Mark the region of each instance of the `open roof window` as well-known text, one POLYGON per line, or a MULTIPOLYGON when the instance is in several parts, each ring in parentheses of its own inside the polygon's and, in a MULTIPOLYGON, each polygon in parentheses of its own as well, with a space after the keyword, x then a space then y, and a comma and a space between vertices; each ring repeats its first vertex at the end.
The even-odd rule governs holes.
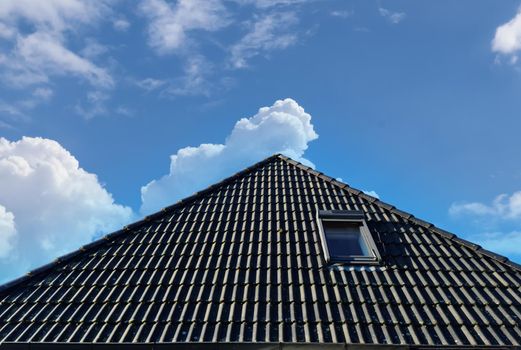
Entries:
POLYGON ((318 213, 318 218, 320 230, 326 261, 334 263, 367 264, 378 264, 380 257, 378 251, 371 234, 365 222, 364 215, 362 211, 329 210, 325 210, 318 213))

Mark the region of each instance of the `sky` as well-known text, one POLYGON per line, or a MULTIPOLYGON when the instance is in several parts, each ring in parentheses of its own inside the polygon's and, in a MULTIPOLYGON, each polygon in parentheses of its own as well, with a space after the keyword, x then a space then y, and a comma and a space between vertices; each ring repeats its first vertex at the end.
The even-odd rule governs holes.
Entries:
POLYGON ((521 1, 437 1, 161 0, 115 1, 105 0, 1 0, 0 5, 0 280, 5 282, 199 190, 277 152, 283 153, 451 232, 521 264, 521 60, 521 1))

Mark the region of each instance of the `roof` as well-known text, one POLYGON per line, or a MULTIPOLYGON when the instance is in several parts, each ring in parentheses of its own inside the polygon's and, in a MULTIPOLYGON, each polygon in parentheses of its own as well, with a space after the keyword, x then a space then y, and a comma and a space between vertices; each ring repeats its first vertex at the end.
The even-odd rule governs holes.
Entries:
POLYGON ((517 346, 521 343, 521 267, 504 257, 492 253, 319 172, 281 155, 274 155, 214 185, 121 230, 105 237, 3 286, 0 291, 0 342, 39 343, 161 343, 184 342, 203 344, 236 342, 274 344, 309 343, 422 345, 517 346), (325 262, 316 221, 316 212, 322 210, 361 210, 382 256, 382 264, 378 266, 329 265, 325 262))

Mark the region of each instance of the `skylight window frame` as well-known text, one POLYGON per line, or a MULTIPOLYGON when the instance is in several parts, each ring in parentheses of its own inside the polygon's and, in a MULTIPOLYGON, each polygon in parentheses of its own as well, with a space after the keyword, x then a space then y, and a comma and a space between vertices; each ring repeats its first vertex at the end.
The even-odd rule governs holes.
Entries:
POLYGON ((321 241, 326 263, 353 265, 379 265, 381 261, 381 257, 375 242, 365 220, 365 216, 362 211, 354 210, 319 210, 317 213, 317 219, 321 241), (332 256, 329 249, 328 244, 327 237, 323 222, 327 221, 336 222, 342 222, 355 223, 359 224, 361 237, 367 248, 370 255, 348 255, 340 257, 332 256))

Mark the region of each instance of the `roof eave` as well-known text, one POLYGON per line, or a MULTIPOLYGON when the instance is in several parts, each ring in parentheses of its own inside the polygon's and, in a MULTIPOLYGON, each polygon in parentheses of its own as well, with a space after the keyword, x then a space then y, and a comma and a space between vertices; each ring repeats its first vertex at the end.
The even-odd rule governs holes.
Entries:
POLYGON ((361 344, 339 343, 313 343, 291 342, 272 343, 258 342, 193 342, 171 343, 65 343, 43 342, 5 342, 0 344, 0 350, 67 350, 71 349, 86 350, 108 350, 112 349, 131 350, 168 350, 172 349, 181 350, 236 350, 240 349, 257 350, 286 350, 309 349, 352 350, 427 350, 441 349, 482 350, 488 349, 493 350, 520 350, 521 346, 507 345, 425 345, 401 344, 394 345, 390 344, 361 344))

